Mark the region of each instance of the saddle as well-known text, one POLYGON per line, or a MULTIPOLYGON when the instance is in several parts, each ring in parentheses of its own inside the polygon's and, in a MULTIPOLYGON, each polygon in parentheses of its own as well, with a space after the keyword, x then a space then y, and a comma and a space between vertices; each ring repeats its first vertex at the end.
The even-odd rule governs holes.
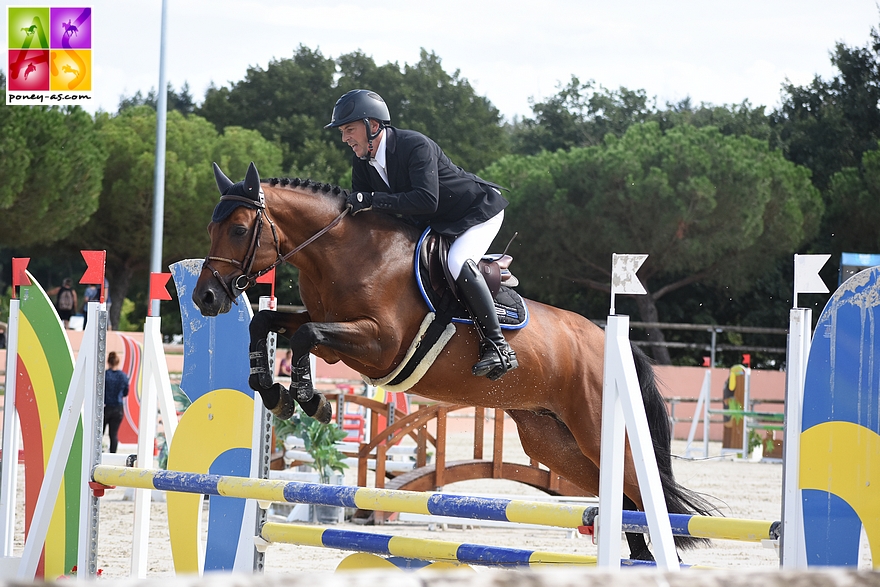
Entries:
MULTIPOLYGON (((457 298, 458 296, 457 287, 448 266, 448 253, 450 245, 449 239, 440 233, 428 232, 423 238, 419 249, 421 266, 426 267, 431 287, 437 294, 442 294, 444 289, 448 287, 457 298)), ((517 278, 510 272, 509 267, 513 260, 512 256, 505 254, 490 254, 482 257, 478 264, 478 268, 488 285, 494 299, 497 296, 502 285, 509 287, 516 287, 519 283, 517 278)))
MULTIPOLYGON (((431 310, 443 314, 451 314, 453 322, 471 323, 467 311, 458 299, 457 287, 448 266, 449 239, 429 228, 423 233, 416 250, 416 275, 423 297, 431 310)), ((528 313, 524 301, 518 293, 511 289, 519 284, 518 280, 511 272, 509 267, 513 259, 509 254, 490 254, 483 257, 477 265, 486 282, 496 304, 496 310, 503 329, 523 328, 528 320, 528 313)))
MULTIPOLYGON (((383 387, 388 391, 406 391, 416 384, 432 365, 456 331, 455 323, 472 324, 470 316, 453 289, 455 285, 448 268, 447 257, 450 243, 444 236, 432 232, 429 227, 423 233, 416 247, 414 257, 414 271, 417 285, 429 310, 407 352, 403 362, 392 372, 379 379, 363 378, 370 384, 383 387)), ((520 329, 526 326, 529 320, 529 313, 524 299, 512 289, 518 282, 508 269, 513 257, 507 255, 488 255, 481 260, 479 267, 488 283, 495 302, 495 311, 502 329, 520 329)))

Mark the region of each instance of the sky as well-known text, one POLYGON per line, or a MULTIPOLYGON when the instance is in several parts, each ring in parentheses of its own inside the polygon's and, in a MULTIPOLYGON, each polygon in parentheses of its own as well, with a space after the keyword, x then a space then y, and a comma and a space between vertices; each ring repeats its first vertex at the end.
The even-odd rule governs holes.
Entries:
MULTIPOLYGON (((880 24, 880 11, 874 0, 739 0, 731 3, 708 0, 545 0, 541 2, 478 0, 344 2, 329 0, 167 0, 166 76, 176 89, 187 82, 196 101, 201 102, 208 85, 225 86, 243 79, 249 66, 265 69, 273 59, 288 58, 300 44, 333 58, 359 50, 379 64, 418 62, 421 48, 436 53, 448 73, 459 71, 481 96, 487 97, 506 118, 531 115, 530 100, 547 99, 574 76, 610 88, 643 89, 661 105, 690 97, 694 103, 737 104, 745 100, 772 108, 779 104, 782 83, 808 84, 816 74, 827 79, 836 74, 828 56, 837 42, 860 47, 869 43, 871 28, 880 24)), ((91 6, 93 11, 93 102, 86 110, 116 111, 121 96, 158 87, 162 0, 114 0, 56 1, 10 0, 10 6, 91 6)), ((7 53, 4 49, 2 67, 6 71, 7 53)))

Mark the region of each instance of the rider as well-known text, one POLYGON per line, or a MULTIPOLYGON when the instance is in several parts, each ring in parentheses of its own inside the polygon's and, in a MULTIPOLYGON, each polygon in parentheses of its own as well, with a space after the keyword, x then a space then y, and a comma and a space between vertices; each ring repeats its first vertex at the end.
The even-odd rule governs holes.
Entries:
POLYGON ((452 241, 448 254, 448 266, 463 302, 477 325, 481 340, 479 361, 472 367, 473 374, 495 380, 518 366, 516 355, 503 336, 491 293, 476 265, 500 230, 507 201, 497 186, 453 164, 434 141, 420 133, 391 127, 389 109, 381 96, 369 90, 357 89, 344 94, 335 104, 330 122, 324 128, 340 128, 342 140, 352 148, 352 190, 347 199, 353 215, 368 210, 406 216, 423 226, 429 225, 452 241))

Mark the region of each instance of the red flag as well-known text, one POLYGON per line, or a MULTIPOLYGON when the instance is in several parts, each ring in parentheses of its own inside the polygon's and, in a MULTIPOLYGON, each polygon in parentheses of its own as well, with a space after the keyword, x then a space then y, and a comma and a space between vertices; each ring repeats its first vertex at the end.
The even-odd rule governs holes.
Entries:
POLYGON ((88 267, 80 280, 80 284, 92 284, 102 286, 102 299, 103 297, 104 273, 105 270, 106 250, 94 251, 81 250, 81 253, 88 267))
POLYGON ((12 279, 13 291, 12 295, 14 299, 16 295, 16 286, 31 285, 31 282, 26 271, 30 258, 12 258, 12 279))
POLYGON ((171 277, 171 273, 150 273, 150 279, 149 288, 150 302, 157 300, 171 300, 172 298, 167 289, 167 283, 171 277))
POLYGON ((274 299, 275 297, 275 266, 269 271, 261 276, 256 278, 255 283, 265 283, 271 285, 271 298, 274 299))
POLYGON ((742 355, 743 359, 743 365, 750 368, 751 366, 751 355, 749 354, 744 354, 742 355))

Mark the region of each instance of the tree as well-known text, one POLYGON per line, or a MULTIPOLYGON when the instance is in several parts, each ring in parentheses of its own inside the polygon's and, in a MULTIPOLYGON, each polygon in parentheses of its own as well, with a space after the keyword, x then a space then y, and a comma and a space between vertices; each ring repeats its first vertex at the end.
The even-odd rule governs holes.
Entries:
MULTIPOLYGON (((97 127, 108 153, 98 210, 85 226, 68 238, 68 244, 75 247, 107 250, 107 270, 114 302, 110 307, 112 325, 117 325, 123 301, 136 278, 146 281, 152 247, 153 179, 155 160, 156 112, 147 106, 137 106, 123 110, 114 116, 102 112, 97 119, 97 127)), ((220 136, 212 125, 198 116, 186 116, 171 110, 167 122, 164 212, 163 265, 185 258, 204 257, 210 242, 205 229, 218 198, 210 162, 216 161, 223 166, 230 177, 243 177, 250 160, 260 161, 261 170, 266 176, 279 173, 281 160, 280 150, 252 131, 232 127, 220 136)))
MULTIPOLYGON (((97 207, 104 162, 106 156, 96 132, 92 118, 79 107, 8 107, 0 108, 0 191, 0 246, 17 247, 54 243, 62 239, 86 222, 97 207)), ((0 81, 5 99, 5 77, 0 73, 0 81)))
POLYGON ((656 111, 643 89, 633 91, 622 87, 618 90, 609 90, 591 80, 582 84, 576 76, 572 76, 567 86, 561 86, 557 94, 544 102, 533 102, 532 107, 535 117, 515 122, 511 130, 513 152, 521 154, 536 154, 542 150, 553 151, 601 144, 608 133, 621 137, 630 125, 647 121, 656 111))
MULTIPOLYGON (((609 293, 611 253, 647 253, 651 256, 638 274, 649 295, 633 297, 643 321, 658 322, 657 300, 692 283, 728 286, 734 294, 747 291, 753 276, 774 265, 779 256, 790 254, 815 234, 823 207, 817 191, 811 184, 808 170, 786 161, 778 151, 771 151, 766 143, 747 137, 724 136, 714 127, 677 126, 664 133, 656 122, 631 126, 620 139, 608 134, 603 145, 540 154, 532 157, 508 156, 489 168, 485 176, 512 188, 504 232, 519 231, 518 272, 530 295, 567 307, 583 304, 584 287, 609 293)), ((654 356, 662 363, 669 363, 668 350, 656 346, 654 356)), ((649 330, 649 338, 663 342, 663 333, 649 330)))
MULTIPOLYGON (((272 60, 265 70, 258 67, 248 68, 245 78, 226 87, 209 87, 202 105, 195 112, 213 123, 218 132, 229 126, 237 126, 258 131, 266 140, 278 144, 283 150, 283 170, 307 167, 312 161, 303 158, 304 151, 325 152, 314 143, 328 143, 330 134, 322 128, 329 120, 330 111, 338 96, 333 83, 336 67, 335 61, 301 45, 291 58, 272 60)), ((327 182, 330 178, 317 178, 327 182)))
MULTIPOLYGON (((195 109, 195 103, 187 82, 185 82, 181 88, 180 92, 175 92, 171 83, 167 84, 167 111, 175 110, 185 115, 193 113, 195 109)), ((123 95, 120 99, 117 111, 121 111, 130 108, 138 106, 148 106, 155 110, 158 108, 158 95, 155 88, 151 88, 145 97, 139 89, 134 95, 127 97, 123 95)))
POLYGON ((827 213, 827 223, 832 226, 847 227, 835 238, 836 252, 850 251, 855 252, 873 252, 880 251, 880 188, 880 151, 875 149, 864 153, 859 167, 846 167, 832 176, 827 190, 829 205, 827 213))
POLYGON ((826 190, 833 174, 846 167, 858 167, 865 152, 874 149, 880 136, 880 33, 872 26, 870 43, 864 47, 849 47, 839 42, 831 55, 831 61, 840 73, 828 81, 816 76, 810 84, 800 87, 789 83, 783 86, 784 100, 782 106, 773 116, 773 124, 789 160, 812 169, 814 183, 821 190, 826 190))
POLYGON ((880 135, 880 33, 872 26, 869 43, 862 47, 851 47, 838 42, 829 58, 839 72, 828 81, 817 76, 804 87, 788 83, 783 88, 783 104, 772 116, 772 129, 788 160, 812 169, 813 183, 822 193, 828 212, 824 218, 818 235, 808 246, 808 250, 833 253, 832 263, 836 264, 842 251, 877 252, 877 239, 866 226, 869 219, 876 218, 873 203, 856 194, 861 188, 857 185, 870 178, 871 172, 862 168, 865 154, 876 149, 880 135))
POLYGON ((686 124, 699 128, 707 126, 712 126, 718 129, 723 135, 748 136, 765 141, 769 141, 774 138, 770 122, 770 117, 764 112, 765 106, 755 107, 747 100, 735 105, 716 106, 706 103, 701 103, 699 107, 694 107, 687 98, 676 104, 667 103, 665 109, 658 111, 650 118, 659 122, 661 129, 666 130, 679 125, 686 124))
POLYGON ((197 113, 212 122, 218 130, 234 124, 256 130, 265 138, 280 145, 284 152, 283 168, 291 174, 347 186, 350 182, 351 150, 340 141, 337 129, 323 129, 329 121, 333 105, 343 93, 355 88, 369 88, 379 93, 388 103, 393 125, 421 131, 436 141, 456 164, 473 171, 479 170, 507 152, 505 136, 500 124, 500 113, 486 98, 477 96, 472 86, 457 71, 450 75, 444 71, 439 57, 423 50, 418 63, 401 67, 396 63, 378 65, 362 52, 349 53, 334 60, 300 45, 291 59, 272 60, 266 69, 249 68, 245 79, 221 88, 211 87, 197 113))
POLYGON ((583 84, 573 75, 568 84, 561 87, 556 95, 545 101, 532 103, 533 117, 515 121, 509 128, 513 152, 520 154, 535 154, 541 151, 600 145, 608 133, 620 138, 631 125, 656 120, 663 131, 682 124, 689 124, 696 127, 715 126, 725 135, 746 136, 767 140, 772 136, 769 117, 765 114, 763 106, 754 107, 747 101, 737 105, 714 106, 705 102, 695 107, 688 97, 675 104, 667 103, 665 109, 656 108, 656 99, 649 99, 644 90, 630 90, 624 87, 614 90, 607 89, 591 80, 583 84))

